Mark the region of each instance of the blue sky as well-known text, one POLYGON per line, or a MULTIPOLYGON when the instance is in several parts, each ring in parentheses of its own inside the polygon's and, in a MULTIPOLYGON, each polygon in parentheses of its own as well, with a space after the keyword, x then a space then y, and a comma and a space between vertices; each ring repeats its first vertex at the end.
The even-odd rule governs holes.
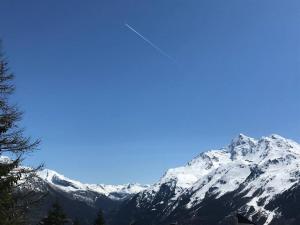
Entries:
POLYGON ((48 1, 30 0, 24 1, 0 0, 0 35, 12 69, 16 75, 17 90, 13 100, 26 112, 22 124, 26 129, 26 133, 43 140, 40 151, 28 157, 27 163, 33 165, 39 162, 72 178, 91 183, 125 183, 130 182, 151 183, 157 180, 167 168, 182 165, 203 150, 221 147, 229 143, 232 138, 240 132, 255 137, 276 133, 300 141, 300 90, 300 2, 296 0, 192 0, 188 1, 178 0, 153 1, 133 0, 100 1, 58 0, 48 1), (175 62, 161 54, 126 27, 125 23, 129 24, 173 58, 175 62))

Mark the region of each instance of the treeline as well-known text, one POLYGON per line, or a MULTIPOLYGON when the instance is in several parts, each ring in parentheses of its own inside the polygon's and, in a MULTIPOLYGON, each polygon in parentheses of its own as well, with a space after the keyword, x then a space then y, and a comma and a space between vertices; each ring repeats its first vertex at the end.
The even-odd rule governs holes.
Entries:
MULTIPOLYGON (((67 217, 66 213, 63 210, 58 201, 56 201, 52 206, 52 208, 48 211, 48 215, 39 222, 38 225, 64 225, 69 224, 76 225, 80 225, 80 221, 77 219, 73 220, 67 217)), ((100 209, 98 212, 98 213, 93 224, 90 225, 104 225, 106 224, 102 210, 100 209)))

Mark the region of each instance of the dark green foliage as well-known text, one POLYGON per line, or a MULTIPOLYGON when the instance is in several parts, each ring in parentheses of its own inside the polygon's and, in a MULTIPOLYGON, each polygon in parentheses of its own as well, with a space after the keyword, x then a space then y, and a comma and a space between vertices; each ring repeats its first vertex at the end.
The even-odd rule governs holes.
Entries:
POLYGON ((16 168, 17 162, 13 162, 6 165, 4 164, 0 164, 0 224, 3 225, 9 225, 22 224, 23 219, 23 215, 21 211, 17 209, 17 206, 15 197, 13 194, 13 186, 15 185, 19 178, 18 176, 9 176, 10 171, 16 168))
POLYGON ((80 225, 79 220, 77 219, 75 219, 73 223, 73 225, 80 225))
POLYGON ((59 204, 58 202, 55 202, 52 207, 49 211, 47 217, 43 219, 40 223, 40 224, 47 225, 62 225, 66 224, 67 220, 67 218, 63 210, 59 204))
POLYGON ((101 209, 100 209, 97 215, 97 217, 94 223, 94 225, 105 225, 105 222, 103 213, 101 209))
POLYGON ((18 186, 22 184, 24 188, 29 180, 30 180, 34 174, 34 170, 26 168, 20 168, 20 164, 26 153, 31 152, 36 149, 36 148, 40 141, 31 141, 30 138, 24 136, 23 131, 18 125, 18 123, 21 118, 22 114, 15 105, 11 105, 9 102, 9 96, 13 93, 15 88, 12 82, 14 77, 12 73, 9 70, 7 62, 1 53, 1 48, 0 51, 0 157, 2 157, 0 161, 0 225, 20 225, 25 224, 25 213, 28 208, 30 194, 25 191, 23 195, 19 192, 18 186), (11 159, 3 159, 4 155, 9 156, 11 159))

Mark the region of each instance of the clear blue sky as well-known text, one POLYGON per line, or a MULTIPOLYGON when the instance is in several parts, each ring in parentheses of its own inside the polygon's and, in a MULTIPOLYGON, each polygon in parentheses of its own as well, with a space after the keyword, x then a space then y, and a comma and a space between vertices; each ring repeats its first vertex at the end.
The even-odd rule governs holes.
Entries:
POLYGON ((0 34, 12 69, 16 75, 17 91, 13 99, 26 113, 22 124, 30 135, 42 138, 41 150, 28 158, 27 163, 45 162, 46 166, 62 173, 69 177, 92 183, 120 183, 133 182, 150 183, 156 181, 167 168, 182 165, 203 150, 225 146, 239 132, 255 137, 277 133, 300 142, 300 0, 167 0, 163 1, 123 0, 88 0, 53 0, 49 1, 31 0, 22 1, 12 0, 0 0, 0 34), (177 61, 174 62, 161 54, 126 27, 125 23, 129 24, 177 61))

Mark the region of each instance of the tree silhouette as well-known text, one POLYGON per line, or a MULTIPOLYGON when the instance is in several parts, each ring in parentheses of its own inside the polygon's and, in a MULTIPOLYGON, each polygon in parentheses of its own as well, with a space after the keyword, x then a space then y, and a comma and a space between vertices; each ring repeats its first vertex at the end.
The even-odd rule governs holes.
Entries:
POLYGON ((73 225, 80 225, 80 223, 78 219, 76 218, 73 223, 73 225))
POLYGON ((30 137, 25 137, 22 130, 17 123, 22 119, 22 114, 16 105, 10 104, 9 98, 13 93, 15 89, 13 82, 14 76, 10 71, 6 60, 2 53, 0 45, 0 225, 16 225, 25 224, 25 214, 31 201, 29 199, 30 194, 25 192, 19 192, 19 186, 26 187, 26 186, 33 176, 35 170, 23 167, 20 167, 21 163, 24 158, 25 154, 34 151, 37 147, 40 141, 31 141, 30 137))
POLYGON ((49 211, 47 217, 43 219, 40 223, 40 224, 47 225, 62 225, 66 224, 67 220, 66 214, 64 212, 62 208, 57 201, 52 205, 52 207, 49 211))
POLYGON ((94 225, 105 225, 105 221, 103 213, 101 209, 98 211, 97 217, 94 223, 94 225))

